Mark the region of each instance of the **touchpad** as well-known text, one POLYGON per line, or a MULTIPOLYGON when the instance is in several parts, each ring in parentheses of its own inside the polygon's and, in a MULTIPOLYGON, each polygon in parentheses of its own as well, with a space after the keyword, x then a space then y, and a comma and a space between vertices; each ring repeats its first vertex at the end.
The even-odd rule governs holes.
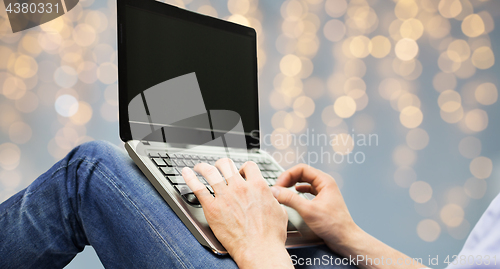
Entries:
POLYGON ((303 236, 301 234, 295 226, 289 221, 288 220, 287 229, 287 236, 290 237, 299 237, 303 236))

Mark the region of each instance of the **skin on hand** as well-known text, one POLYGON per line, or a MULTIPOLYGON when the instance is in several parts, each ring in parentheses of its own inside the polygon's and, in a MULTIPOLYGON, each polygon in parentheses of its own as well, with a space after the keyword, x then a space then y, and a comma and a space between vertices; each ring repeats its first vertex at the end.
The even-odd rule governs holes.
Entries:
POLYGON ((333 177, 319 170, 304 164, 299 164, 281 174, 275 186, 271 188, 277 200, 281 203, 295 209, 301 216, 314 233, 324 240, 329 247, 333 250, 343 245, 349 240, 349 236, 358 231, 358 227, 353 220, 348 210, 341 193, 333 177), (310 193, 317 196, 313 199, 309 200, 286 188, 294 185, 296 190, 303 193, 310 193), (299 182, 305 182, 310 184, 304 185, 296 185, 299 182))
POLYGON ((197 164, 193 169, 203 176, 213 188, 216 197, 213 197, 207 189, 198 179, 192 170, 186 167, 182 170, 182 174, 187 184, 195 194, 202 205, 205 216, 214 234, 232 257, 240 268, 292 268, 291 261, 285 248, 285 243, 287 235, 286 230, 288 218, 285 210, 274 197, 256 164, 252 162, 246 162, 239 172, 231 159, 224 158, 217 161, 215 167, 205 163, 197 164), (220 171, 226 180, 226 184, 219 171, 220 171))
MULTIPOLYGON (((405 260, 409 257, 383 243, 367 233, 357 226, 353 220, 349 212, 339 189, 333 177, 319 170, 304 164, 299 164, 284 172, 279 178, 275 186, 271 188, 274 195, 279 202, 295 209, 301 216, 314 233, 324 240, 328 247, 335 252, 346 257, 359 255, 373 259, 382 257, 389 258, 394 262, 390 265, 377 265, 366 262, 361 262, 357 265, 363 268, 402 268, 395 263, 400 259, 405 260), (313 200, 309 200, 285 188, 295 186, 296 191, 304 193, 310 193, 317 196, 313 200), (295 185, 299 182, 310 183, 306 185, 295 185)), ((404 265, 405 268, 422 268, 426 267, 416 262, 414 264, 408 265, 404 265)))

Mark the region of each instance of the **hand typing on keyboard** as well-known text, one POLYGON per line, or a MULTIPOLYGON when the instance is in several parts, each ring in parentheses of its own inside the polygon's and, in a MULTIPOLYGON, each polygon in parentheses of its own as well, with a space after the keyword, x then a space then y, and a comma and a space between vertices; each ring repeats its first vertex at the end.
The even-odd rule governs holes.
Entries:
POLYGON ((286 229, 288 220, 286 212, 273 196, 268 183, 263 177, 256 163, 252 162, 246 162, 239 171, 232 160, 226 158, 215 161, 215 166, 205 163, 196 164, 193 169, 204 177, 213 190, 213 195, 190 168, 186 167, 181 171, 187 185, 195 194, 202 206, 206 219, 215 235, 235 261, 242 268, 293 268, 290 258, 284 246, 287 235, 286 229))

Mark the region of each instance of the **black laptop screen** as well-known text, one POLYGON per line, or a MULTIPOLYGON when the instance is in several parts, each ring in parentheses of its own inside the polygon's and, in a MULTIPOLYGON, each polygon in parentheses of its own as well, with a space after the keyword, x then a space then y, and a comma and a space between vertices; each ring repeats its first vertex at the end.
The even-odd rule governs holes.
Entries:
MULTIPOLYGON (((126 78, 119 81, 126 82, 126 101, 129 105, 135 99, 144 101, 148 117, 134 117, 129 107, 130 124, 142 124, 162 127, 161 135, 149 136, 147 140, 155 140, 178 143, 205 143, 204 139, 198 140, 205 135, 198 132, 212 127, 211 137, 217 136, 217 132, 242 132, 249 134, 258 130, 258 101, 255 32, 251 28, 235 27, 239 30, 220 28, 220 21, 182 10, 188 18, 148 11, 127 5, 125 9, 125 26, 120 38, 125 46, 126 78), (170 81, 187 79, 198 83, 200 98, 186 98, 184 86, 172 89, 170 81), (225 115, 220 111, 232 111, 227 121, 220 121, 215 127, 210 115, 225 115), (180 121, 166 123, 158 119, 161 115, 152 115, 153 111, 159 111, 158 106, 162 107, 162 119, 172 117, 180 121), (159 93, 158 97, 148 97, 148 91, 158 91, 164 84, 168 89, 168 93, 159 93), (234 114, 241 118, 242 129, 234 128, 234 124, 228 122, 235 119, 234 114), (210 125, 205 124, 205 116, 198 114, 206 109, 210 125), (189 114, 183 120, 181 113, 189 114), (202 23, 207 21, 216 23, 202 23)), ((131 133, 133 139, 143 139, 143 137, 134 137, 134 129, 131 133)), ((176 8, 168 7, 175 13, 176 8)))

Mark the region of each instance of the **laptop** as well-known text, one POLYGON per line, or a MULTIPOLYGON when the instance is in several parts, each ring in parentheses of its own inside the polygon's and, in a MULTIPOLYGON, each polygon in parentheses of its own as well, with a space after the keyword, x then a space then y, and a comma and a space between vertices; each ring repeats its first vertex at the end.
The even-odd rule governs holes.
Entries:
MULTIPOLYGON (((185 183, 180 173, 183 167, 191 167, 200 162, 205 162, 213 165, 217 159, 227 157, 232 159, 238 168, 247 160, 256 161, 270 187, 275 183, 276 179, 284 170, 271 156, 260 148, 259 107, 257 80, 257 62, 256 33, 254 29, 189 11, 153 0, 117 0, 119 114, 120 136, 129 155, 167 203, 201 244, 217 254, 228 253, 213 234, 204 216, 203 209, 196 197, 185 183)), ((288 220, 286 248, 323 244, 322 240, 314 234, 295 210, 287 207, 288 220)), ((199 178, 213 194, 212 188, 199 174, 199 178)))

